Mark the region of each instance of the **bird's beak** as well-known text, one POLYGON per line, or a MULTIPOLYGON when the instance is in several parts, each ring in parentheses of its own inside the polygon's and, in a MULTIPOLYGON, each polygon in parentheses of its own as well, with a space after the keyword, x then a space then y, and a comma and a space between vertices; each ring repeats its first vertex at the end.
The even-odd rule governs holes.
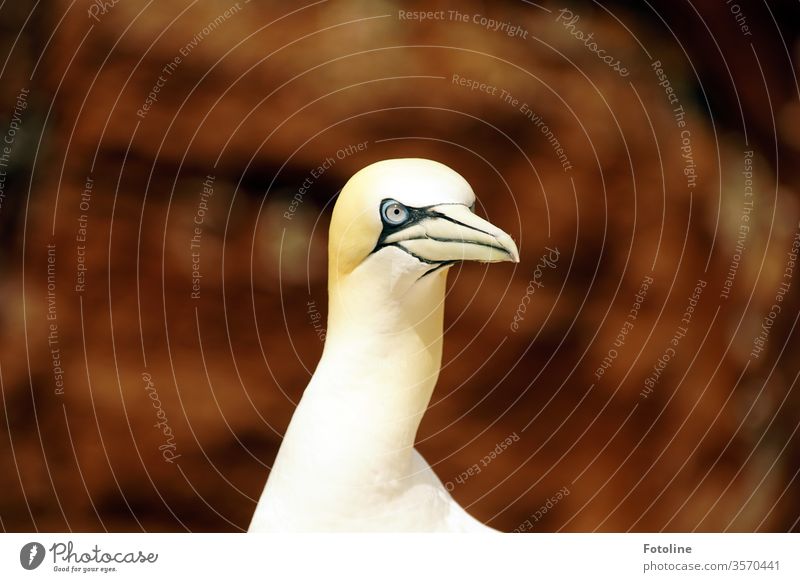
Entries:
POLYGON ((383 244, 392 244, 398 246, 421 260, 432 263, 449 263, 459 261, 499 262, 504 261, 519 262, 519 255, 516 245, 509 235, 492 224, 476 215, 466 205, 456 204, 443 204, 423 209, 426 214, 409 226, 396 231, 385 238, 383 244))

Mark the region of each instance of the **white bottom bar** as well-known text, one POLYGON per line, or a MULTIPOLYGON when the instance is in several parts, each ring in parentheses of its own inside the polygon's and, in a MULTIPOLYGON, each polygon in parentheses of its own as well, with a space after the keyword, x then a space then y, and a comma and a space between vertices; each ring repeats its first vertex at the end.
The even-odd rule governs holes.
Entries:
POLYGON ((209 579, 213 576, 225 576, 229 581, 249 580, 306 581, 340 577, 349 581, 486 580, 731 580, 800 581, 798 562, 800 537, 795 534, 535 534, 513 535, 359 534, 337 535, 319 534, 297 535, 254 534, 5 534, 0 537, 0 580, 100 579, 105 580, 164 580, 170 577, 209 579))

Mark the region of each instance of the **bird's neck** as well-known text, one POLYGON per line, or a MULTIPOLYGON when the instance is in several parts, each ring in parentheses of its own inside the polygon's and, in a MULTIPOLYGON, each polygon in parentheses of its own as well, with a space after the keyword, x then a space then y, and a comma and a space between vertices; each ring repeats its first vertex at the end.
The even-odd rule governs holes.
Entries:
POLYGON ((337 378, 320 389, 330 390, 352 431, 359 432, 372 448, 368 453, 375 455, 410 455, 420 422, 430 400, 441 366, 446 269, 419 279, 418 275, 403 277, 375 277, 367 268, 340 278, 333 278, 329 291, 329 316, 326 344, 319 369, 337 378))

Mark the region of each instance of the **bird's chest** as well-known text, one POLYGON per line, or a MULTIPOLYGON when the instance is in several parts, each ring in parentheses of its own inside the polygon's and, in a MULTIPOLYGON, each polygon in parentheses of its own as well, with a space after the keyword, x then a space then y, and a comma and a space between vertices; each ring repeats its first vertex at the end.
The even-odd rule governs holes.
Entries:
POLYGON ((373 483, 357 487, 349 491, 339 491, 329 497, 325 507, 320 509, 321 514, 327 515, 331 529, 337 529, 349 531, 432 531, 443 529, 449 509, 449 498, 437 481, 426 479, 426 475, 411 475, 402 479, 383 479, 376 477, 373 483))

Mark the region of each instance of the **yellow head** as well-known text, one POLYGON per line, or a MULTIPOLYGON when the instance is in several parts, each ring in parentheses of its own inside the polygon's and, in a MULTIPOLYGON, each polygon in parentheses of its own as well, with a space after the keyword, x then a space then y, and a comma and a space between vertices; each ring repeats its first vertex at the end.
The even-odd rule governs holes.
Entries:
POLYGON ((379 161, 357 172, 347 183, 341 192, 334 208, 329 237, 329 273, 332 279, 338 279, 367 264, 383 269, 388 277, 393 272, 419 278, 460 261, 469 260, 485 262, 519 261, 518 251, 512 239, 506 233, 474 214, 475 195, 464 178, 443 164, 431 160, 410 158, 379 161))

